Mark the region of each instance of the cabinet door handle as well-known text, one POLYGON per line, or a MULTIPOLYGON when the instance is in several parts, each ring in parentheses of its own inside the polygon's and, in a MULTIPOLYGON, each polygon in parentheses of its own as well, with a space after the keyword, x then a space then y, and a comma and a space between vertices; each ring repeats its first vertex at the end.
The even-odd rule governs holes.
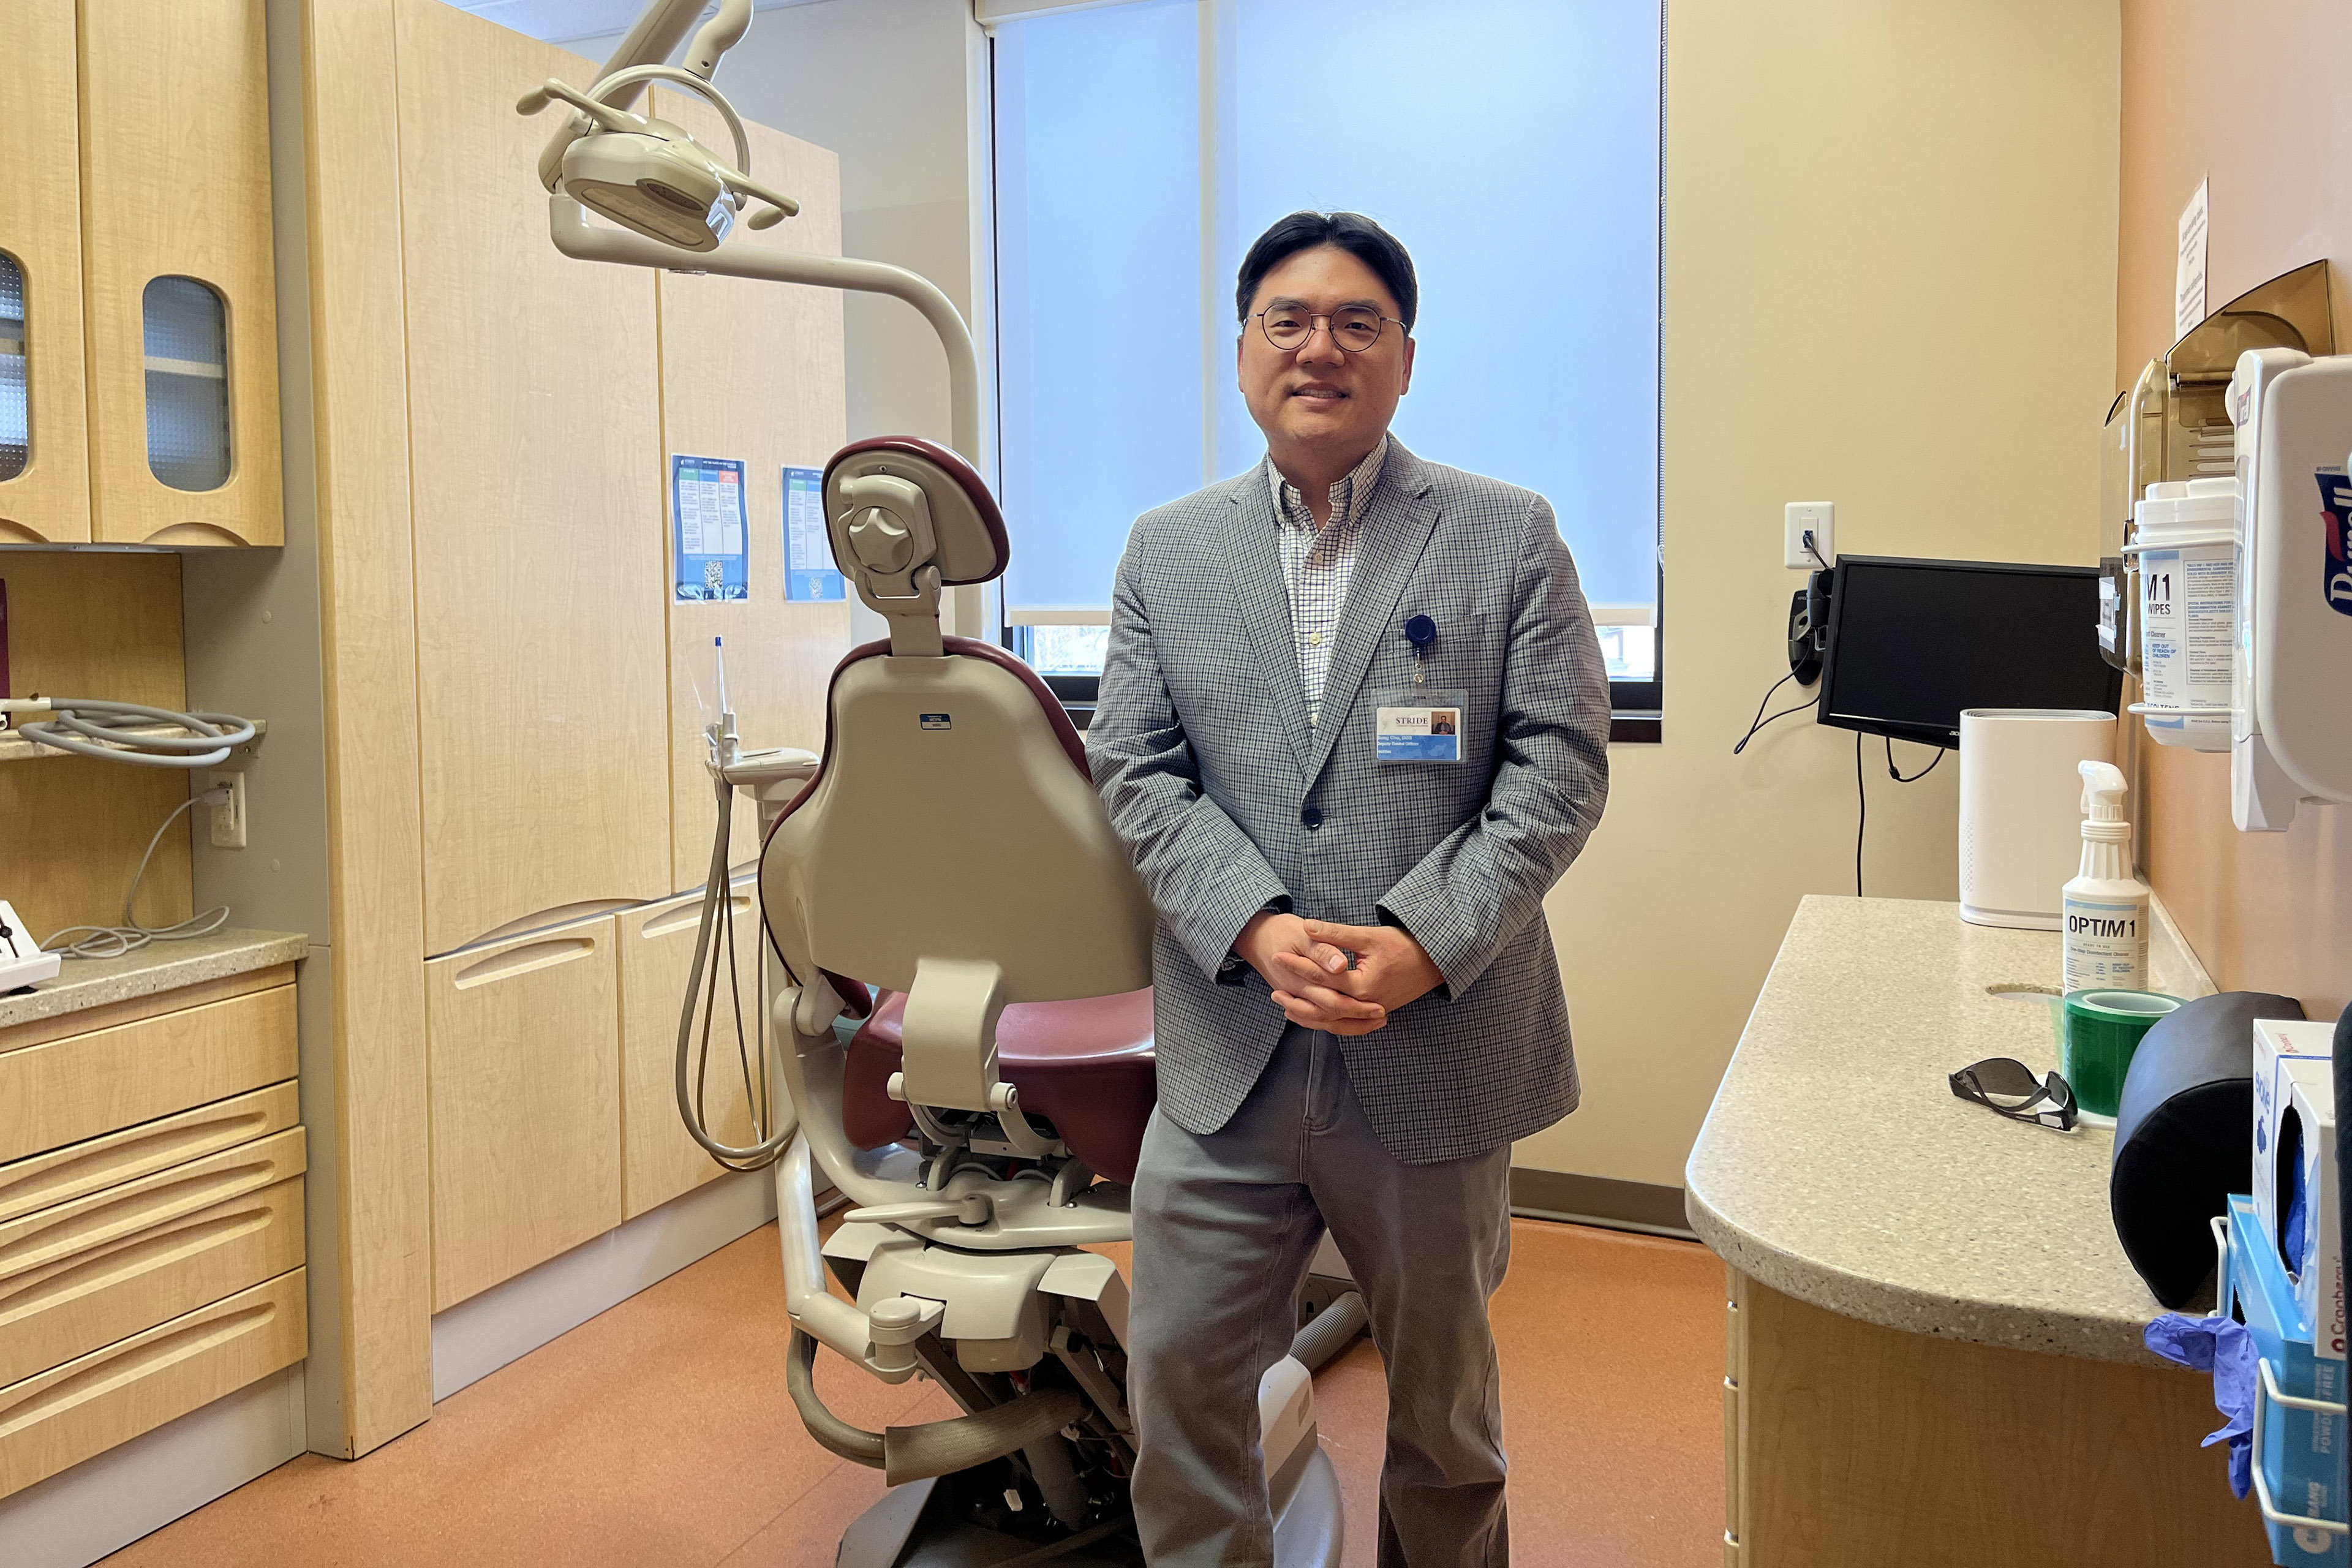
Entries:
POLYGON ((577 936, 549 939, 522 944, 484 959, 461 970, 452 982, 457 988, 464 989, 562 964, 592 955, 602 944, 593 937, 577 936))

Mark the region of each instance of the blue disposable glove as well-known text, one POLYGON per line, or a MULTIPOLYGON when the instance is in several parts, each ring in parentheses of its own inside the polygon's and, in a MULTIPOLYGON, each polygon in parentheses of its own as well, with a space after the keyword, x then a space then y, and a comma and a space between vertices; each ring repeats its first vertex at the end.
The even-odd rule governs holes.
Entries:
POLYGON ((2204 1438, 2202 1447, 2227 1440, 2229 1447, 2229 1474, 2233 1494, 2242 1500, 2251 1489, 2252 1422, 2254 1407, 2258 1354, 2246 1328, 2229 1317, 2195 1317, 2165 1313, 2147 1325, 2143 1339, 2150 1352, 2186 1367, 2212 1374, 2215 1407, 2226 1417, 2223 1426, 2204 1438))

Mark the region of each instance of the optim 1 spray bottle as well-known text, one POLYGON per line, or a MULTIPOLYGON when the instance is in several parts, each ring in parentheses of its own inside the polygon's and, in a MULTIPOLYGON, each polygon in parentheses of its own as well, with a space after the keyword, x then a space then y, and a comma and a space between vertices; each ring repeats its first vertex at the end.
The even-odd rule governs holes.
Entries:
POLYGON ((2084 781, 2082 849, 2078 874, 2063 889, 2063 988, 2068 992, 2095 989, 2145 990, 2148 939, 2149 891, 2130 873, 2130 825, 2125 820, 2121 802, 2128 784, 2121 772, 2109 763, 2084 760, 2077 768, 2084 781))

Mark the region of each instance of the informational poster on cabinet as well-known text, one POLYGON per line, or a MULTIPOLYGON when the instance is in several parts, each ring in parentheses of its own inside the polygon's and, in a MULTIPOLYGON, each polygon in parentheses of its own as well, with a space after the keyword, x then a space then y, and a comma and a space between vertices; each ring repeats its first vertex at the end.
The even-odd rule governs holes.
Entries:
POLYGON ((845 579, 834 562, 823 502, 823 473, 821 469, 787 467, 782 469, 783 529, 786 561, 786 599, 794 602, 839 602, 846 600, 845 579))
POLYGON ((674 603, 746 601, 748 597, 748 516, 745 494, 745 463, 740 459, 673 455, 671 474, 674 552, 674 603))

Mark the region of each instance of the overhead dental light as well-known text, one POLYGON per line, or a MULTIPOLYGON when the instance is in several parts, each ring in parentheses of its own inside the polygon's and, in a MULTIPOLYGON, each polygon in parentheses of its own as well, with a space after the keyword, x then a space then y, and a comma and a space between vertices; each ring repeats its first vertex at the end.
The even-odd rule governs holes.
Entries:
MULTIPOLYGON (((694 38, 680 67, 663 64, 693 26, 708 0, 646 0, 646 9, 586 92, 551 79, 519 100, 519 111, 532 116, 560 100, 572 109, 539 155, 538 174, 549 195, 551 237, 561 253, 577 259, 769 280, 891 296, 917 309, 938 335, 948 363, 951 446, 969 461, 981 461, 980 377, 970 331, 952 302, 928 279, 889 264, 771 246, 726 245, 739 216, 752 201, 766 204, 750 214, 749 227, 762 230, 798 212, 797 202, 751 177, 749 140, 740 117, 711 80, 722 54, 743 37, 751 22, 752 0, 726 0, 694 38), (733 140, 731 163, 700 144, 682 126, 630 110, 646 83, 673 83, 702 96, 719 111, 733 140), (611 221, 609 226, 589 223, 589 210, 611 221)), ((956 588, 957 618, 971 626, 982 616, 978 587, 956 588)))
POLYGON ((553 78, 523 97, 517 107, 524 114, 535 114, 557 100, 574 105, 592 123, 563 150, 558 189, 591 210, 641 236, 698 252, 715 251, 731 231, 736 217, 751 197, 768 204, 751 216, 749 226, 761 230, 799 212, 798 203, 751 177, 749 143, 740 120, 723 94, 688 69, 656 65, 627 68, 604 78, 585 94, 553 78), (616 91, 650 80, 671 81, 698 92, 716 106, 733 136, 734 163, 715 157, 679 125, 614 108, 605 100, 616 91))
POLYGON ((656 63, 625 63, 666 7, 657 2, 615 58, 614 64, 584 93, 553 78, 519 100, 518 112, 533 116, 559 100, 578 110, 541 160, 541 173, 547 188, 645 237, 702 254, 718 248, 751 197, 768 204, 751 216, 749 226, 761 230, 799 212, 797 202, 751 178, 749 141, 734 108, 709 81, 721 54, 741 37, 751 20, 751 0, 728 0, 697 37, 683 68, 656 63), (727 125, 734 144, 732 163, 715 156, 680 125, 630 111, 626 107, 646 83, 659 80, 688 88, 710 102, 727 125))

